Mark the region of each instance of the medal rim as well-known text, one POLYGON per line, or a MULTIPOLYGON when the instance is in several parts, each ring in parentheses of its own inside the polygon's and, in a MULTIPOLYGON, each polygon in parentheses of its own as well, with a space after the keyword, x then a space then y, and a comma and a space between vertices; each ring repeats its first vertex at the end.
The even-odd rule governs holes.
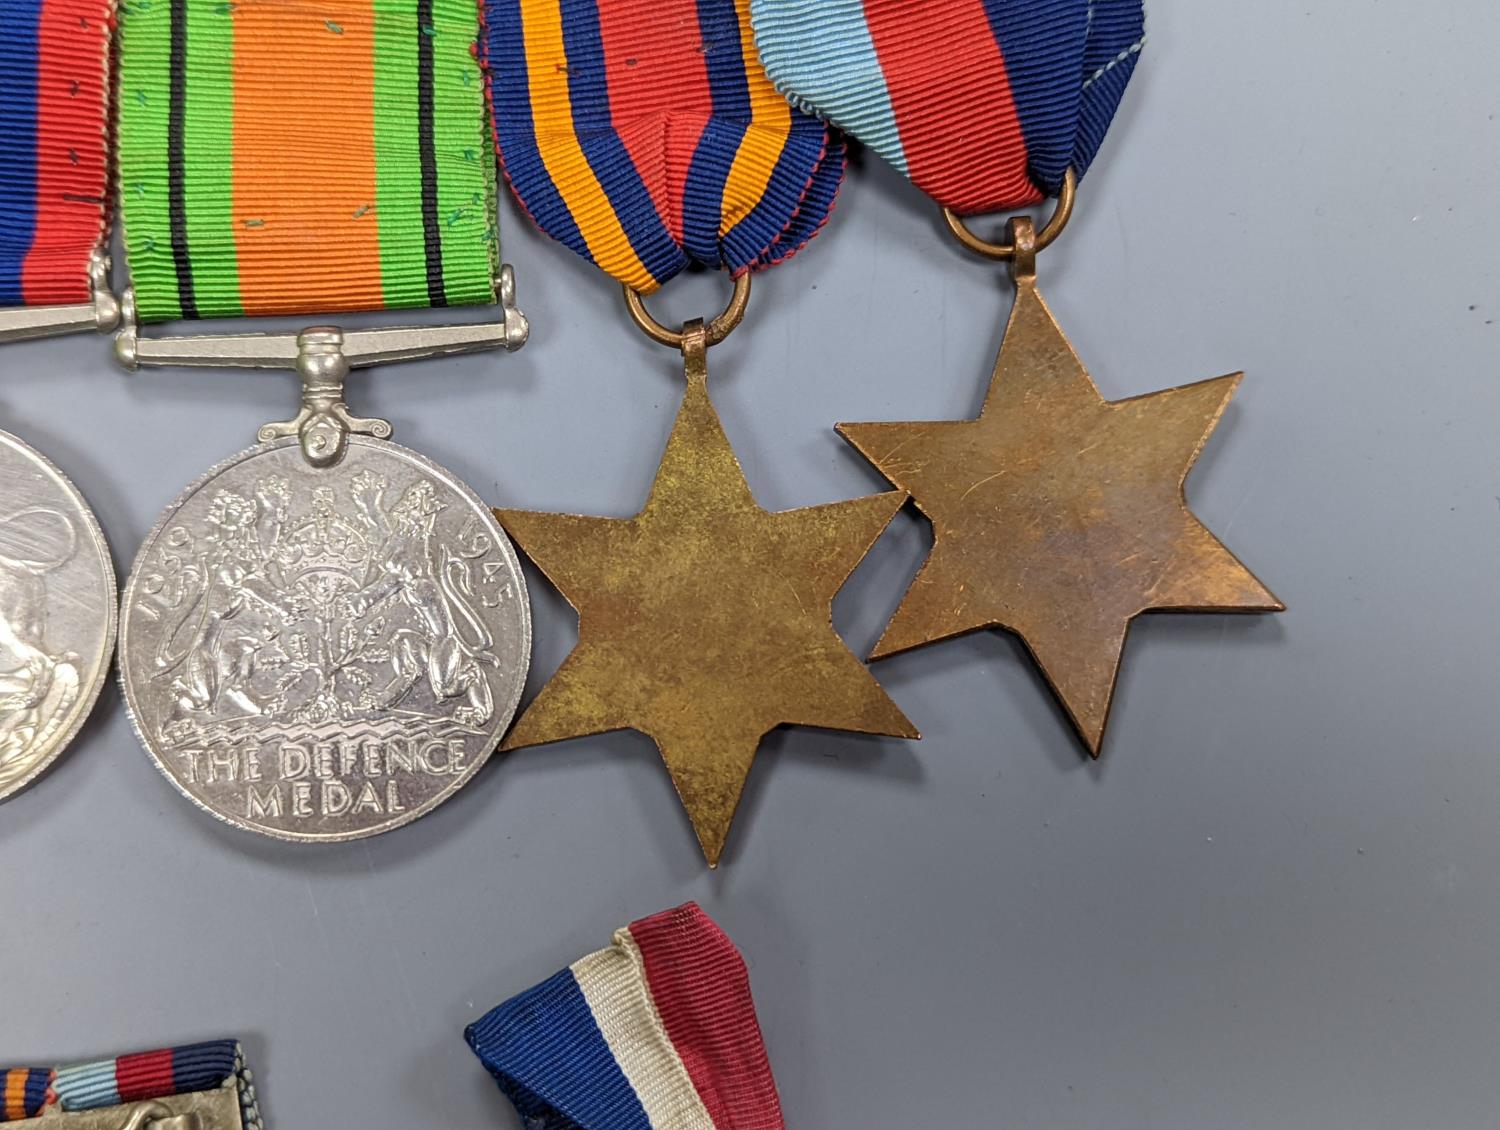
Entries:
POLYGON ((110 544, 92 508, 75 482, 45 455, 13 433, 0 429, 0 444, 8 444, 49 472, 76 504, 85 529, 90 535, 103 567, 106 627, 97 671, 80 700, 80 707, 74 720, 54 743, 51 751, 30 770, 10 785, 0 787, 0 804, 15 797, 40 779, 75 742, 84 726, 92 716, 118 657, 117 647, 119 635, 119 581, 110 544))
POLYGON ((514 695, 503 722, 465 772, 436 797, 391 820, 360 831, 330 833, 304 833, 264 827, 220 811, 189 791, 173 774, 146 735, 131 686, 128 660, 129 610, 146 556, 185 505, 211 482, 233 468, 288 447, 300 448, 300 440, 295 435, 248 447, 214 465, 181 490, 162 511, 137 550, 121 593, 118 613, 117 678, 127 717, 138 741, 154 765, 171 786, 197 808, 232 828, 281 841, 302 844, 335 844, 361 840, 396 831, 433 812, 468 786, 493 756, 515 720, 530 671, 533 637, 530 596, 515 544, 478 494, 453 472, 419 452, 392 441, 354 434, 348 437, 348 451, 337 466, 342 466, 355 448, 368 448, 406 459, 441 478, 456 493, 471 503, 488 521, 516 578, 521 609, 522 661, 514 695))

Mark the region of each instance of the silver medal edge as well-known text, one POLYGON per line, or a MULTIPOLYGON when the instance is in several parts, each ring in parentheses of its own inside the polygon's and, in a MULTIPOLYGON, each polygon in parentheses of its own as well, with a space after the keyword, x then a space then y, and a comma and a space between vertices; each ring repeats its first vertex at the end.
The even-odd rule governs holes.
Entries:
POLYGON ((0 442, 9 442, 53 475, 77 506, 103 567, 105 586, 107 622, 101 659, 96 673, 80 703, 80 707, 73 722, 54 744, 52 750, 28 773, 0 791, 0 803, 14 797, 39 779, 72 744, 94 711, 115 660, 118 635, 118 606, 119 584, 109 543, 97 518, 80 489, 57 465, 25 441, 0 429, 0 442))
POLYGON ((203 812, 236 829, 287 842, 333 844, 365 839, 399 829, 435 810, 462 790, 489 761, 513 723, 529 673, 532 650, 532 622, 529 592, 514 545, 486 502, 455 474, 420 453, 392 441, 353 435, 347 438, 351 450, 360 447, 404 457, 439 478, 445 485, 474 505, 487 520, 517 583, 521 607, 522 659, 514 692, 505 712, 496 714, 504 719, 469 768, 437 797, 398 817, 359 831, 335 833, 300 833, 265 827, 220 812, 187 790, 167 766, 145 734, 128 674, 129 614, 140 572, 151 549, 186 503, 213 480, 234 467, 283 448, 299 446, 298 437, 289 437, 247 448, 213 466, 184 488, 162 512, 135 555, 120 601, 117 676, 128 719, 140 745, 173 788, 203 812))

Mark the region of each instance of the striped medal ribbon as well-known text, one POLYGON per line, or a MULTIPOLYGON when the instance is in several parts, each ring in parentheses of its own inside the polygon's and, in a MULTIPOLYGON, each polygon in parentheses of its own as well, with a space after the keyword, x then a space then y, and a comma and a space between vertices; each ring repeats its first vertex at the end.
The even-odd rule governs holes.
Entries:
POLYGON ((820 230, 833 206, 844 173, 845 147, 817 117, 789 105, 768 80, 754 52, 748 0, 486 0, 486 46, 499 152, 508 179, 525 208, 544 231, 634 290, 650 293, 693 262, 739 275, 777 263, 795 253, 820 230))
POLYGON ((475 56, 480 20, 473 0, 332 0, 293 4, 272 0, 124 0, 120 15, 118 177, 126 247, 139 316, 144 320, 314 313, 493 303, 496 271, 495 183, 483 79, 475 56))
POLYGON ((1069 170, 1081 179, 1099 150, 1144 45, 1143 0, 749 0, 756 42, 763 64, 777 88, 799 105, 820 114, 872 148, 945 207, 963 215, 1005 210, 1060 194, 1069 170))
POLYGON ((89 303, 92 297, 91 259, 101 247, 107 229, 108 96, 112 0, 0 0, 0 307, 36 307, 89 303))
POLYGON ((588 955, 540 984, 499 1005, 467 1029, 465 1038, 527 1125, 576 1127, 580 1130, 780 1130, 785 1124, 756 1015, 743 957, 720 928, 692 903, 636 922, 616 932, 611 947, 588 955))
POLYGON ((261 1130, 262 1124, 252 1073, 247 1069, 239 1043, 232 1039, 199 1043, 52 1068, 0 1068, 0 1123, 37 1118, 45 1113, 88 1111, 234 1086, 243 1130, 261 1130))

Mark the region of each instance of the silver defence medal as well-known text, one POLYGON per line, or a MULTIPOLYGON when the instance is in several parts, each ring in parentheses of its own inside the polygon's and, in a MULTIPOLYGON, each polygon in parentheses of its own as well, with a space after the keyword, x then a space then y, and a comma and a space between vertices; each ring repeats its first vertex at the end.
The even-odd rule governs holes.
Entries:
POLYGON ((76 735, 98 697, 110 665, 115 640, 117 587, 111 557, 99 527, 79 491, 56 467, 17 438, 0 431, 0 799, 17 792, 41 774, 76 735))
POLYGON ((304 404, 296 420, 262 427, 259 444, 213 469, 167 509, 142 547, 125 590, 121 624, 121 676, 130 717, 157 766, 190 800, 231 825, 292 841, 343 841, 390 831, 436 808, 472 778, 499 742, 518 704, 529 662, 531 628, 526 588, 512 545, 486 506, 447 470, 390 441, 390 423, 351 416, 342 397, 350 367, 520 344, 526 323, 508 302, 506 326, 354 331, 311 329, 297 336, 243 335, 230 338, 136 339, 128 327, 119 349, 127 364, 234 364, 298 369, 304 404))

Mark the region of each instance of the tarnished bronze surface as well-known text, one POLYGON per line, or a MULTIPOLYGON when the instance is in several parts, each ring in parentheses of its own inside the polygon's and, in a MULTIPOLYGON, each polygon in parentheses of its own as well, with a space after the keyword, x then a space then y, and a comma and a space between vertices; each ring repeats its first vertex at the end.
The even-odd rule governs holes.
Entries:
POLYGON ((1285 608, 1188 510, 1184 480, 1240 381, 1240 373, 1116 402, 1104 400, 1036 289, 1036 237, 1029 220, 1011 223, 1017 296, 984 407, 972 422, 841 424, 838 430, 896 485, 909 491, 934 528, 934 547, 872 655, 875 659, 986 627, 1004 627, 1021 635, 1093 756, 1099 755, 1129 623, 1147 610, 1265 612, 1285 608))
POLYGON ((830 601, 906 500, 902 491, 777 514, 759 508, 707 394, 706 333, 700 321, 685 331, 687 391, 647 504, 635 519, 616 519, 497 510, 495 516, 579 613, 579 644, 521 718, 504 746, 509 749, 629 728, 656 741, 711 867, 717 865, 755 753, 765 733, 785 723, 915 738, 918 733, 832 628, 830 601))

